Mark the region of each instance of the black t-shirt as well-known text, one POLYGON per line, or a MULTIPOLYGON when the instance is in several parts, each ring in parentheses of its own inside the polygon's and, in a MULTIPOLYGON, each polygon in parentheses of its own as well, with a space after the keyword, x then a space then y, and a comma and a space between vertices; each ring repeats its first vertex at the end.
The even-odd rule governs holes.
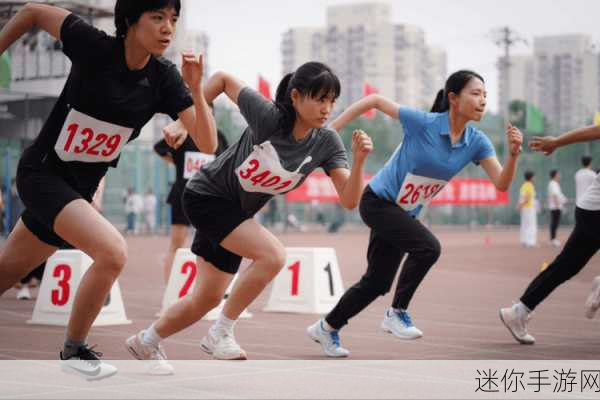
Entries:
POLYGON ((72 62, 71 70, 64 88, 37 138, 22 156, 21 168, 50 169, 62 177, 79 192, 83 194, 95 189, 99 181, 105 174, 109 166, 116 167, 119 153, 124 145, 138 136, 143 126, 157 113, 165 113, 176 119, 178 114, 193 105, 193 100, 175 65, 164 58, 152 56, 143 69, 132 71, 127 67, 123 40, 107 35, 73 14, 69 14, 63 22, 60 33, 64 52, 72 62))
MULTIPOLYGON (((175 165, 176 171, 176 179, 168 196, 167 200, 169 203, 181 197, 181 194, 188 180, 185 176, 197 170, 196 165, 186 165, 186 161, 192 164, 194 160, 193 155, 201 152, 197 147, 190 136, 188 135, 185 141, 178 149, 174 149, 168 145, 164 139, 161 140, 154 145, 155 152, 160 156, 165 156, 170 153, 175 165)), ((226 138, 222 132, 218 129, 218 145, 215 156, 222 154, 229 146, 226 138)))

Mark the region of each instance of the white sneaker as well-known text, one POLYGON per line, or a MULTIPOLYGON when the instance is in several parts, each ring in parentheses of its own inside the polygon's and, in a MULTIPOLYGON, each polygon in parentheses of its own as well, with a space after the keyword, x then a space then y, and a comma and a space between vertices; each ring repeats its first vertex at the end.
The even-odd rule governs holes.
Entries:
POLYGON ((592 290, 587 299, 585 306, 585 313, 586 317, 590 319, 594 318, 596 312, 600 307, 600 276, 594 278, 592 285, 592 290))
POLYGON ((172 365, 168 363, 167 358, 162 345, 155 346, 146 344, 143 341, 144 329, 137 334, 130 337, 126 340, 126 347, 127 349, 133 357, 139 360, 145 360, 150 361, 147 365, 146 373, 153 375, 171 375, 174 373, 174 369, 172 365))
POLYGON ((557 248, 561 247, 562 245, 561 241, 560 240, 555 238, 556 239, 551 240, 550 243, 553 246, 557 248))
POLYGON ((501 308, 499 312, 500 319, 517 341, 522 344, 530 345, 535 343, 535 338, 527 332, 527 324, 530 318, 530 314, 525 310, 523 306, 519 306, 519 304, 515 304, 509 308, 501 308))
POLYGON ((29 288, 26 286, 22 286, 18 291, 16 295, 16 298, 19 300, 31 300, 32 298, 29 288))
POLYGON ((236 341, 232 332, 213 332, 212 327, 200 342, 201 349, 207 353, 212 355, 214 358, 224 360, 246 360, 247 356, 245 352, 236 341))
POLYGON ((314 341, 320 344, 324 352, 327 356, 339 358, 348 357, 350 353, 347 349, 341 347, 338 331, 336 330, 330 331, 326 331, 323 326, 323 320, 321 319, 307 328, 306 331, 309 337, 314 341))
POLYGON ((381 324, 381 329, 386 332, 391 333, 398 338, 406 340, 412 340, 420 338, 423 336, 423 332, 414 326, 410 316, 406 310, 403 310, 399 312, 392 308, 388 308, 385 313, 384 318, 381 324))
POLYGON ((89 348, 86 346, 80 348, 74 356, 64 359, 62 352, 58 355, 61 362, 61 370, 66 373, 76 375, 90 381, 94 381, 104 379, 112 376, 117 373, 117 368, 100 360, 102 353, 93 351, 93 347, 89 348))

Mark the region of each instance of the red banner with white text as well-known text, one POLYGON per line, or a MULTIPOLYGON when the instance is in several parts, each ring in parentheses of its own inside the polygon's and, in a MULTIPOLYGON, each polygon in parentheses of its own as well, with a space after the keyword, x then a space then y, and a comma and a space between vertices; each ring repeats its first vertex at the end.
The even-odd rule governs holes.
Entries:
MULTIPOLYGON (((436 196, 432 201, 431 205, 452 205, 463 206, 467 205, 480 206, 486 206, 509 205, 509 200, 508 192, 501 192, 496 189, 492 182, 487 179, 473 178, 454 178, 436 196)), ((312 173, 300 187, 286 194, 286 200, 292 202, 305 202, 318 201, 324 203, 331 203, 339 201, 337 193, 333 184, 329 177, 323 173, 312 173)), ((368 183, 372 176, 366 176, 365 179, 368 183)))

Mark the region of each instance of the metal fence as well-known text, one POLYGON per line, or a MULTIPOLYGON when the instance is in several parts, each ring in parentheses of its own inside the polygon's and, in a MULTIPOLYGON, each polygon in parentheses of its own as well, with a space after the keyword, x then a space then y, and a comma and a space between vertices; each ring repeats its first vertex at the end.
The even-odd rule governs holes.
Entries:
MULTIPOLYGON (((600 146, 592 145, 576 145, 561 149, 549 158, 526 150, 520 160, 517 175, 510 190, 510 205, 499 207, 472 207, 442 206, 432 207, 424 213, 423 218, 433 224, 483 225, 487 224, 504 225, 519 223, 519 214, 516 208, 519 187, 523 181, 524 170, 533 170, 536 174, 535 184, 540 204, 546 204, 546 192, 550 169, 558 169, 562 176, 561 185, 566 196, 571 199, 575 198, 574 174, 580 167, 580 158, 587 153, 592 156, 600 168, 600 146)), ((123 152, 117 169, 110 169, 107 175, 106 187, 104 197, 104 215, 119 228, 125 225, 126 217, 124 206, 124 196, 128 187, 132 187, 142 195, 148 188, 152 188, 157 197, 156 224, 161 231, 167 231, 170 225, 168 207, 165 200, 175 176, 174 168, 165 164, 153 152, 152 143, 137 141, 128 145, 123 152)), ((20 211, 15 197, 10 195, 11 180, 15 177, 17 163, 23 149, 35 135, 32 131, 40 126, 41 116, 36 115, 36 121, 25 121, 21 128, 14 131, 15 121, 0 119, 0 174, 5 206, 4 219, 4 233, 13 224, 20 211), (5 134, 7 129, 12 129, 10 137, 5 134)), ((286 204, 282 197, 276 200, 279 223, 285 223, 290 214, 301 223, 321 223, 330 227, 343 222, 361 223, 357 211, 344 212, 336 205, 322 205, 290 203, 286 204)), ((504 133, 487 128, 486 133, 491 136, 497 148, 499 160, 504 160, 503 147, 502 143, 504 133)), ((485 177, 484 170, 471 164, 461 173, 461 177, 485 177)), ((229 122, 227 133, 231 142, 236 139, 242 131, 238 125, 229 122)), ((573 203, 570 203, 564 213, 563 224, 573 223, 573 203)), ((548 214, 542 207, 540 223, 547 224, 548 214)), ((368 172, 373 173, 383 166, 370 163, 368 172)), ((228 118, 222 111, 217 113, 217 121, 228 118)))

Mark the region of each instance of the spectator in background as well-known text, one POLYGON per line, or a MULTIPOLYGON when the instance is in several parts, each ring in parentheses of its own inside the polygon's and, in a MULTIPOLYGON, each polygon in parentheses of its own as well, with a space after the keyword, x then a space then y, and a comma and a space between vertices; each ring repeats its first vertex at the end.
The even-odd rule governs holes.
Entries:
POLYGON ((135 191, 134 190, 133 195, 134 214, 135 214, 134 221, 135 219, 134 228, 134 233, 136 234, 140 233, 140 227, 143 222, 144 202, 143 196, 135 191))
POLYGON ((577 203, 581 198, 585 192, 595 179, 597 174, 592 168, 592 158, 589 156, 585 156, 581 158, 582 168, 577 171, 575 175, 576 199, 577 203))
POLYGON ((550 244, 556 247, 560 247, 561 243, 559 239, 557 239, 556 234, 560 223, 563 207, 567 200, 562 191, 560 185, 560 173, 556 170, 552 170, 550 173, 550 181, 548 185, 548 207, 550 211, 550 222, 549 226, 550 232, 550 244))
POLYGON ((530 171, 526 171, 524 175, 525 181, 521 186, 518 207, 520 211, 520 243, 526 247, 537 247, 537 212, 535 204, 536 200, 536 194, 534 184, 534 172, 530 171))
POLYGON ((334 220, 329 227, 328 232, 331 233, 337 233, 340 228, 345 224, 346 220, 346 214, 344 209, 337 204, 336 203, 335 210, 336 208, 335 214, 335 218, 334 220))
POLYGON ((124 198, 125 210, 127 221, 127 226, 124 234, 135 234, 136 205, 135 192, 133 188, 129 187, 126 194, 124 198))
POLYGON ((153 234, 155 229, 157 199, 151 188, 148 189, 143 199, 143 208, 144 228, 145 232, 149 234, 153 234))
POLYGON ((266 227, 274 227, 278 220, 278 210, 277 199, 273 198, 268 202, 266 211, 263 216, 263 222, 266 227))

